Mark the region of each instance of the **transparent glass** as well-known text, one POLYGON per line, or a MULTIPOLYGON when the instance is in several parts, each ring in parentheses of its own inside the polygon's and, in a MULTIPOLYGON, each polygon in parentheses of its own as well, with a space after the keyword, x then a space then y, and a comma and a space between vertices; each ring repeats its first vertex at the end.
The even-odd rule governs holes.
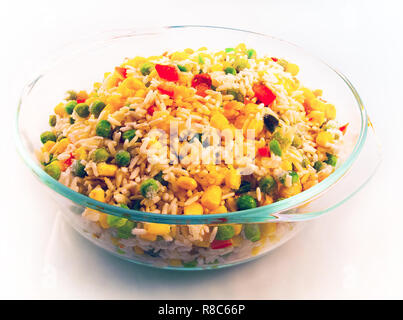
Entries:
MULTIPOLYGON (((185 267, 170 264, 163 255, 141 254, 125 249, 134 247, 134 243, 116 244, 112 230, 108 236, 100 236, 99 226, 82 218, 81 214, 87 207, 109 214, 128 218, 132 220, 177 225, 213 225, 229 223, 276 223, 276 231, 258 243, 241 245, 241 249, 221 255, 226 257, 209 263, 201 263, 189 270, 221 267, 243 262, 267 252, 288 240, 303 226, 303 222, 320 216, 336 207, 351 197, 368 181, 375 171, 381 159, 378 143, 366 111, 358 94, 346 77, 319 59, 290 43, 263 34, 228 28, 204 26, 172 26, 168 27, 142 30, 126 30, 114 31, 79 41, 68 48, 69 55, 61 57, 24 88, 17 113, 17 147, 22 157, 33 173, 52 190, 51 194, 60 206, 60 210, 75 229, 98 245, 131 261, 161 267, 180 269, 185 267), (155 55, 168 50, 205 47, 216 50, 234 46, 240 43, 244 43, 259 53, 284 58, 299 65, 301 70, 297 78, 308 87, 323 89, 325 99, 336 105, 339 123, 349 123, 340 163, 334 173, 315 186, 297 195, 270 205, 242 211, 220 214, 188 216, 176 215, 166 215, 130 210, 96 201, 76 192, 61 184, 45 173, 36 159, 34 151, 40 148, 39 134, 48 127, 48 117, 67 89, 90 89, 93 82, 101 80, 104 72, 111 70, 126 57, 155 55), (240 250, 249 245, 249 250, 240 250)), ((209 256, 209 248, 199 248, 205 256, 209 256)))

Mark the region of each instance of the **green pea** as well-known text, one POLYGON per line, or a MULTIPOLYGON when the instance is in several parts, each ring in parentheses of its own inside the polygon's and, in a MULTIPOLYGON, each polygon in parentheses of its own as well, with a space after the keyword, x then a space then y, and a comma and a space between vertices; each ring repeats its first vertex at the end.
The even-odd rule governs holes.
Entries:
POLYGON ((130 209, 139 211, 141 208, 141 199, 134 199, 136 200, 132 200, 129 205, 130 205, 130 209))
POLYGON ((140 66, 140 72, 141 72, 143 76, 149 75, 151 73, 152 69, 155 66, 152 63, 148 62, 145 63, 140 66))
POLYGON ((70 124, 74 124, 75 123, 75 119, 74 118, 70 116, 69 118, 69 122, 70 124))
POLYGON ((326 163, 330 165, 335 167, 337 163, 337 159, 338 160, 336 156, 329 153, 325 154, 327 155, 327 160, 323 161, 326 163))
POLYGON ((156 180, 162 184, 160 185, 167 186, 168 184, 169 183, 165 180, 164 180, 162 176, 163 176, 163 172, 161 170, 158 174, 153 177, 156 180))
POLYGON ((320 171, 323 167, 323 162, 321 161, 316 161, 314 164, 313 168, 317 171, 320 171))
POLYGON ((56 142, 56 136, 53 132, 49 131, 47 131, 43 132, 40 136, 40 139, 43 144, 47 142, 48 141, 52 141, 56 142))
POLYGON ((198 63, 202 65, 205 63, 204 59, 200 54, 198 57, 198 63))
POLYGON ((132 229, 134 228, 136 224, 133 221, 127 220, 125 224, 122 226, 118 228, 117 236, 120 238, 124 239, 128 239, 132 234, 131 233, 132 229))
POLYGON ((184 262, 182 263, 185 268, 192 268, 197 266, 197 260, 192 260, 194 261, 184 262))
POLYGON ((241 194, 249 192, 251 189, 251 183, 248 181, 243 180, 242 182, 241 180, 241 184, 238 190, 235 191, 236 194, 241 194))
POLYGON ((225 48, 225 52, 228 53, 234 51, 234 48, 225 48))
POLYGON ((268 194, 275 190, 277 184, 275 180, 272 176, 268 175, 260 180, 259 183, 259 187, 261 190, 263 192, 267 194, 268 194))
POLYGON ((244 95, 239 91, 241 90, 235 89, 229 89, 222 92, 227 95, 231 95, 234 96, 234 100, 241 102, 244 102, 244 95))
POLYGON ((127 140, 130 141, 134 138, 136 134, 136 130, 132 129, 133 130, 128 130, 123 133, 122 136, 123 141, 127 140))
POLYGON ((77 98, 77 94, 74 90, 70 90, 66 92, 67 94, 66 100, 76 100, 77 98))
POLYGON ((238 72, 239 72, 244 69, 248 67, 249 64, 247 59, 241 58, 237 59, 234 63, 234 66, 237 71, 238 72))
POLYGON ((255 208, 257 205, 256 201, 252 196, 248 195, 243 195, 238 198, 236 203, 238 208, 238 210, 245 210, 253 208, 255 208))
POLYGON ((85 170, 85 166, 80 162, 82 161, 76 160, 72 166, 72 174, 75 176, 83 178, 84 177, 88 174, 87 173, 85 170))
POLYGON ((77 104, 77 102, 73 100, 69 101, 65 106, 65 110, 70 116, 73 112, 73 111, 77 104))
POLYGON ((150 179, 143 181, 140 187, 140 191, 144 198, 150 199, 154 197, 156 195, 159 188, 158 184, 157 184, 156 180, 155 180, 151 178, 152 179, 150 179))
POLYGON ((115 156, 116 164, 120 166, 125 166, 129 165, 131 158, 131 157, 130 153, 124 150, 121 150, 117 152, 115 156))
POLYGON ((292 178, 292 184, 297 183, 299 179, 299 176, 297 172, 293 171, 289 172, 289 173, 292 178))
POLYGON ((52 128, 53 127, 56 125, 57 120, 55 115, 50 115, 49 118, 49 124, 52 128))
POLYGON ((180 64, 177 65, 179 70, 182 72, 186 72, 189 70, 185 67, 187 66, 179 65, 180 64))
POLYGON ((76 105, 74 109, 78 116, 82 117, 80 118, 85 118, 89 116, 90 113, 88 104, 84 103, 80 103, 76 105))
POLYGON ((106 120, 100 120, 96 126, 96 135, 99 136, 106 138, 109 138, 111 134, 111 124, 106 120))
POLYGON ((59 164, 56 162, 51 162, 51 163, 46 166, 45 165, 44 171, 49 175, 56 180, 60 179, 61 171, 59 164))
POLYGON ((301 137, 300 137, 296 135, 295 137, 294 135, 294 138, 292 142, 292 146, 297 148, 301 147, 302 143, 302 141, 301 137))
POLYGON ((235 68, 231 67, 226 67, 224 70, 225 73, 227 74, 231 74, 236 75, 237 73, 235 68))
POLYGON ((278 141, 280 145, 282 148, 286 148, 291 144, 291 140, 287 137, 281 134, 282 133, 278 130, 276 130, 273 135, 272 138, 278 141))
POLYGON ((235 231, 233 226, 229 225, 220 225, 219 227, 218 225, 217 233, 215 239, 218 240, 228 240, 232 238, 235 234, 235 231))
POLYGON ((252 59, 252 58, 256 57, 256 51, 254 49, 250 49, 246 51, 248 52, 247 53, 248 59, 252 59))
POLYGON ((270 148, 270 151, 276 155, 278 156, 282 156, 282 152, 279 142, 277 140, 273 139, 274 140, 271 140, 269 144, 270 148))
POLYGON ((258 225, 256 224, 247 224, 245 225, 244 226, 244 232, 246 239, 247 239, 253 242, 260 240, 261 236, 260 229, 258 225))
MULTIPOLYGON (((129 219, 119 217, 117 216, 111 215, 107 215, 107 222, 110 227, 115 228, 119 228, 124 226, 128 220, 129 219)), ((121 205, 120 205, 121 207, 123 206, 121 205)))
POLYGON ((110 156, 109 152, 104 148, 97 148, 92 154, 92 160, 95 162, 103 162, 107 161, 110 156))
POLYGON ((98 118, 100 114, 105 107, 106 106, 104 102, 100 101, 94 101, 91 106, 91 113, 97 118, 98 118))

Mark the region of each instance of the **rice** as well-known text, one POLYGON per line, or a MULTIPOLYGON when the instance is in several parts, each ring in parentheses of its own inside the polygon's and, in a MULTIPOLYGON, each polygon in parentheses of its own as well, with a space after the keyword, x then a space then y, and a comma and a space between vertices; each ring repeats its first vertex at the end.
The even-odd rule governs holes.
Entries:
MULTIPOLYGON (((70 188, 99 201, 136 210, 166 215, 222 214, 239 209, 241 202, 257 206, 271 203, 306 190, 327 177, 334 171, 342 145, 343 135, 335 118, 335 107, 321 98, 318 93, 303 86, 296 78, 298 67, 291 62, 266 56, 258 56, 241 44, 232 51, 184 50, 151 57, 127 59, 89 92, 81 91, 75 95, 89 106, 92 114, 83 119, 75 112, 68 116, 64 108, 66 101, 55 107, 56 123, 51 132, 59 140, 46 142, 35 154, 48 173, 70 188), (269 177, 275 180, 274 186, 266 187, 261 182, 269 177), (99 102, 103 102, 103 107, 97 115, 92 108, 99 102), (228 139, 220 135, 227 129, 228 139)), ((285 234, 283 226, 292 226, 287 223, 276 223, 276 231, 265 232, 264 225, 260 226, 262 235, 256 243, 247 238, 243 225, 229 226, 231 241, 221 240, 223 227, 215 225, 196 225, 172 226, 146 222, 135 222, 117 217, 106 219, 107 215, 92 209, 86 209, 78 223, 93 231, 94 237, 106 245, 117 246, 131 257, 142 251, 157 263, 165 263, 172 258, 200 266, 250 256, 255 247, 273 244, 285 234), (124 234, 119 228, 129 228, 129 234, 124 234), (220 241, 227 241, 222 249, 220 241)))

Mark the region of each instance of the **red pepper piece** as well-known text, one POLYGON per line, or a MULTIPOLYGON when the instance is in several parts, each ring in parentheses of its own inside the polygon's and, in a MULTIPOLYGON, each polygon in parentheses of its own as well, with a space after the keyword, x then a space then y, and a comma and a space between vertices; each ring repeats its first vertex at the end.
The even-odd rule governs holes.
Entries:
POLYGON ((207 94, 205 91, 210 89, 210 88, 207 84, 203 83, 202 83, 197 86, 196 85, 197 95, 204 97, 208 95, 207 94))
POLYGON ((262 157, 270 157, 270 151, 268 147, 261 147, 263 148, 258 148, 258 150, 257 150, 259 155, 262 157))
POLYGON ((150 106, 147 110, 147 113, 152 116, 155 111, 156 111, 156 107, 153 105, 154 106, 150 106))
POLYGON ((160 85, 160 86, 157 87, 157 88, 161 94, 165 94, 172 98, 174 97, 174 89, 169 87, 164 87, 160 85))
POLYGON ((87 100, 85 99, 78 99, 76 100, 77 104, 82 103, 83 103, 87 100))
POLYGON ((266 85, 262 84, 256 84, 254 85, 253 86, 253 90, 258 100, 266 105, 266 106, 271 104, 276 98, 276 96, 266 85))
POLYGON ((115 67, 115 71, 124 79, 128 78, 127 77, 127 69, 125 68, 119 67, 115 67))
POLYGON ((68 158, 63 161, 64 163, 67 167, 71 166, 74 158, 75 158, 73 154, 71 152, 69 157, 70 158, 68 158))
POLYGON ((197 88, 199 85, 204 84, 208 86, 208 88, 211 88, 212 82, 211 76, 210 75, 206 73, 201 73, 203 74, 198 74, 194 76, 192 80, 191 85, 193 88, 197 88))
POLYGON ((232 246, 232 244, 231 240, 215 240, 210 244, 210 248, 213 249, 220 249, 225 248, 231 246, 232 246))
POLYGON ((278 60, 278 58, 272 57, 270 58, 275 62, 279 61, 278 60))
POLYGON ((160 78, 164 79, 168 81, 178 81, 179 79, 179 75, 176 66, 175 66, 157 64, 156 63, 155 68, 160 78))
POLYGON ((350 123, 348 123, 340 127, 339 128, 339 129, 343 134, 344 135, 349 124, 350 123))

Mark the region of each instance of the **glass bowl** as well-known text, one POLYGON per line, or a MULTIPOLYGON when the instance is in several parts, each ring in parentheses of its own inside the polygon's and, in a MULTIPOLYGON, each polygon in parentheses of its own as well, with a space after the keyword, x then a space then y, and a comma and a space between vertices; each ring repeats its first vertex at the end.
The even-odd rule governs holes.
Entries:
POLYGON ((366 111, 358 94, 347 78, 324 62, 291 43, 258 33, 229 28, 205 26, 172 26, 153 29, 114 31, 79 41, 63 51, 71 53, 55 61, 47 69, 24 88, 17 111, 17 148, 24 161, 39 180, 49 187, 49 192, 59 205, 61 213, 78 232, 97 245, 118 256, 137 263, 169 269, 194 270, 224 267, 247 261, 266 253, 292 238, 303 227, 304 222, 318 217, 335 208, 355 194, 372 176, 380 161, 379 147, 366 111), (66 187, 45 173, 35 157, 35 150, 40 148, 39 136, 47 126, 48 117, 54 105, 58 103, 66 90, 73 88, 81 89, 90 88, 92 83, 102 78, 104 72, 112 69, 126 57, 153 55, 172 50, 206 47, 219 50, 245 42, 247 47, 256 49, 258 53, 284 58, 300 66, 299 80, 308 87, 323 89, 325 98, 336 106, 340 123, 349 123, 340 163, 334 172, 320 183, 290 198, 279 201, 267 206, 230 213, 191 216, 149 213, 127 209, 99 202, 66 187), (190 243, 185 244, 159 239, 153 242, 140 239, 135 236, 125 239, 118 239, 114 228, 102 229, 99 224, 85 219, 81 215, 85 208, 91 208, 102 212, 136 221, 175 225, 179 227, 189 225, 205 225, 214 226, 231 223, 243 224, 258 223, 262 234, 261 240, 254 242, 245 239, 227 248, 215 249, 190 243))

